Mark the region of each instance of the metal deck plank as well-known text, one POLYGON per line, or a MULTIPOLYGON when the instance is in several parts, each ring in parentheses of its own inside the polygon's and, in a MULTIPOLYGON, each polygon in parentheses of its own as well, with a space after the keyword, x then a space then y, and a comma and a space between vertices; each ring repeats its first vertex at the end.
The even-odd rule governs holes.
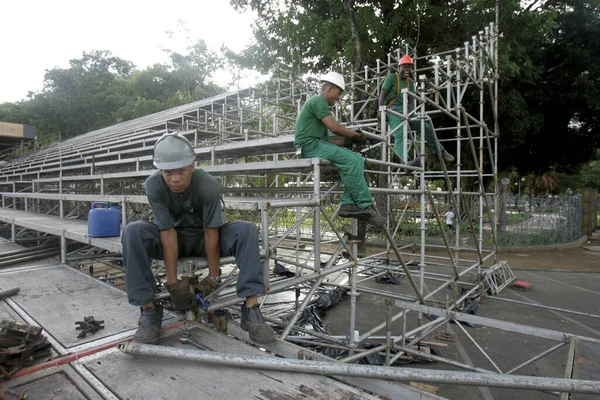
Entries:
POLYGON ((64 366, 53 367, 2 383, 3 385, 19 393, 23 393, 26 390, 29 399, 62 400, 100 400, 103 398, 86 382, 79 375, 70 365, 62 365, 64 366))
MULTIPOLYGON (((78 361, 102 382, 122 398, 133 400, 140 399, 167 399, 190 398, 223 399, 230 400, 234 398, 271 400, 276 399, 315 399, 319 400, 376 398, 361 391, 324 376, 258 370, 206 365, 184 361, 129 356, 116 349, 111 349, 82 359, 78 361)), ((192 335, 192 339, 216 351, 237 354, 253 354, 266 356, 267 354, 225 335, 203 327, 193 327, 188 330, 192 335)), ((195 347, 179 343, 179 331, 162 340, 161 345, 173 347, 195 349, 195 347)))
MULTIPOLYGON (((97 280, 88 275, 64 265, 53 265, 44 267, 32 268, 26 272, 21 269, 0 271, 0 278, 4 287, 21 287, 20 293, 10 298, 13 301, 60 344, 67 349, 84 345, 91 347, 97 342, 114 336, 123 337, 132 335, 137 325, 140 310, 127 304, 126 294, 119 289, 97 280), (93 316, 97 320, 104 320, 104 328, 81 339, 77 338, 76 321, 82 321, 85 316, 93 316)), ((166 312, 164 324, 172 323, 176 321, 173 315, 166 312)))

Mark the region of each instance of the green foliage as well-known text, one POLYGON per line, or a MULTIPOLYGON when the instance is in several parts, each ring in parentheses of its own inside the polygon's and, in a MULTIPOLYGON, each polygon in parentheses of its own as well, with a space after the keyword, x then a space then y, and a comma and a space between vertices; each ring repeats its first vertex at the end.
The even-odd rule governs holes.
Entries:
POLYGON ((582 187, 587 187, 596 189, 600 189, 600 160, 596 160, 586 164, 582 169, 581 172, 582 183, 582 187))
MULTIPOLYGON (((540 175, 553 167, 561 166, 565 172, 573 172, 581 164, 592 159, 594 149, 600 145, 600 10, 599 0, 561 0, 523 2, 516 0, 499 2, 500 49, 499 54, 499 119, 500 123, 499 160, 501 170, 514 168, 524 175, 530 172, 540 175)), ((231 60, 247 67, 254 67, 266 72, 279 63, 291 65, 295 74, 323 71, 330 68, 347 71, 351 67, 357 70, 379 58, 386 60, 389 51, 409 45, 414 47, 419 55, 430 54, 462 46, 494 19, 496 1, 484 0, 447 2, 418 0, 400 2, 392 0, 367 1, 350 0, 230 0, 236 9, 252 9, 259 15, 255 25, 255 42, 240 54, 229 54, 231 60)), ((463 104, 468 108, 479 104, 463 104)))
POLYGON ((84 52, 81 58, 70 60, 68 68, 56 68, 46 71, 43 90, 37 93, 30 92, 28 100, 16 103, 0 104, 0 121, 35 125, 38 137, 63 139, 104 127, 143 116, 222 93, 224 89, 211 82, 210 78, 222 61, 216 53, 207 47, 204 41, 200 40, 187 46, 187 52, 183 54, 168 50, 169 62, 162 64, 156 64, 143 70, 136 70, 132 63, 114 56, 108 51, 100 51, 84 52))
POLYGON ((492 21, 494 1, 460 1, 446 2, 421 0, 404 2, 389 0, 371 1, 349 0, 230 0, 235 9, 252 9, 259 15, 254 28, 256 41, 237 57, 237 61, 265 72, 270 70, 273 65, 280 63, 293 66, 296 73, 311 71, 321 71, 331 67, 352 66, 357 69, 378 58, 386 60, 389 50, 408 44, 415 46, 420 55, 442 50, 447 50, 461 45, 482 28, 481 21, 492 21))

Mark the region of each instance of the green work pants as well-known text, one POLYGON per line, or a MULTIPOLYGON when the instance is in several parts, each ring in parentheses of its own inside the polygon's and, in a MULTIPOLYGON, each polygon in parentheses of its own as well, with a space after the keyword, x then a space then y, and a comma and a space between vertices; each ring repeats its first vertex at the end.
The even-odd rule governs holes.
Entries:
MULTIPOLYGON (((397 127, 399 128, 393 132, 395 146, 394 146, 396 151, 405 162, 410 161, 405 156, 403 152, 404 144, 404 120, 396 115, 388 114, 387 116, 390 129, 393 130, 397 127)), ((425 138, 427 145, 433 154, 437 154, 437 150, 435 144, 435 140, 432 129, 429 123, 425 122, 425 138)), ((421 131, 421 120, 409 120, 410 129, 417 132, 421 131)), ((402 113, 402 109, 397 109, 392 106, 392 110, 402 113)), ((442 150, 443 148, 442 144, 438 142, 439 149, 442 150)))
POLYGON ((344 185, 344 192, 342 196, 342 205, 353 204, 360 208, 364 208, 372 205, 373 200, 364 176, 364 160, 362 156, 356 153, 323 140, 316 140, 302 146, 302 157, 307 158, 321 158, 329 161, 338 168, 341 179, 344 185))

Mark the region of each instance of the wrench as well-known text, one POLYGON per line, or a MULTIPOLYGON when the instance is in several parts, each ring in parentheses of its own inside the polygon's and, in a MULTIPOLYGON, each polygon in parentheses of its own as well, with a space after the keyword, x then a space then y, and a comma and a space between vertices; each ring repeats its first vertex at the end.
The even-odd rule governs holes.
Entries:
POLYGON ((196 342, 190 339, 191 338, 191 334, 187 333, 182 333, 179 339, 180 343, 185 344, 190 344, 200 349, 200 350, 211 351, 211 349, 196 342))

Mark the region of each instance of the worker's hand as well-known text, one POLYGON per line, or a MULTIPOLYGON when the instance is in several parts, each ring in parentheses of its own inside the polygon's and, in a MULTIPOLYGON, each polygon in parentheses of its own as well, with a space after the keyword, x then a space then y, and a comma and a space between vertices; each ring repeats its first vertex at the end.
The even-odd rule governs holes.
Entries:
POLYGON ((366 135, 362 134, 362 132, 358 131, 356 132, 360 134, 360 136, 357 136, 353 137, 353 140, 356 142, 363 142, 367 141, 367 139, 366 135))
POLYGON ((220 286, 220 281, 216 278, 212 277, 209 275, 199 282, 193 285, 195 289, 195 292, 201 294, 203 298, 206 298, 209 294, 213 292, 220 286))
POLYGON ((171 297, 172 302, 176 309, 180 311, 185 311, 189 310, 196 311, 198 310, 198 305, 196 300, 193 294, 190 290, 190 281, 189 277, 183 277, 181 281, 166 286, 169 293, 171 297))

